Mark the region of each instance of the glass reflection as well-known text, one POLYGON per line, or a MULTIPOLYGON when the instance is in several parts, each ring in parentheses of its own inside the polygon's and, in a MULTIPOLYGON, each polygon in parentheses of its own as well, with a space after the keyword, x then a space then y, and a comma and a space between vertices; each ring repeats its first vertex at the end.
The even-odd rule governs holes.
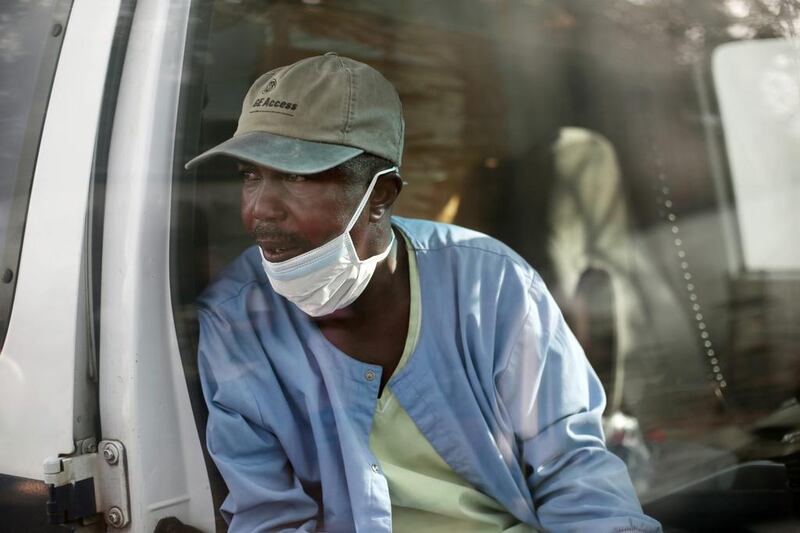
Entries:
MULTIPOLYGON (((773 470, 800 453, 800 406, 800 248, 796 243, 800 182, 797 142, 800 135, 800 9, 795 2, 776 0, 669 0, 405 2, 263 2, 215 3, 203 81, 206 94, 200 149, 216 144, 232 132, 241 96, 256 74, 308 55, 334 50, 374 65, 395 84, 404 102, 407 123, 403 175, 408 184, 396 213, 471 226, 506 241, 541 272, 571 323, 607 390, 606 436, 610 447, 627 461, 642 501, 664 522, 692 530, 734 523, 740 515, 723 505, 735 490, 748 490, 745 478, 776 490, 786 484, 786 471, 773 470), (705 505, 711 512, 708 524, 691 513, 705 505), (778 460, 762 471, 751 461, 778 460)), ((199 287, 243 248, 235 218, 239 199, 221 164, 207 171, 194 203, 209 246, 196 251, 200 263, 208 266, 199 287)), ((784 492, 765 507, 769 518, 782 519, 791 514, 784 492)))

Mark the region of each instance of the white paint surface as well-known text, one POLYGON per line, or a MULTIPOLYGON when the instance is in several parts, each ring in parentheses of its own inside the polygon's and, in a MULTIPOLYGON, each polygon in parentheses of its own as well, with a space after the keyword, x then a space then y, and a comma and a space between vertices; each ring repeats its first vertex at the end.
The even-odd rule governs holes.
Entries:
POLYGON ((131 531, 152 531, 160 518, 172 515, 204 531, 214 531, 214 516, 209 483, 188 394, 179 351, 170 296, 169 249, 172 176, 176 123, 190 0, 138 0, 126 54, 112 136, 106 194, 100 340, 100 412, 104 438, 120 439, 126 446, 131 500, 131 531))
POLYGON ((84 0, 75 2, 67 25, 43 130, 31 193, 14 302, 6 340, 0 355, 0 473, 43 480, 42 464, 46 457, 73 452, 73 397, 77 336, 86 334, 79 330, 82 297, 80 283, 85 226, 96 136, 108 61, 119 8, 119 0, 84 0))

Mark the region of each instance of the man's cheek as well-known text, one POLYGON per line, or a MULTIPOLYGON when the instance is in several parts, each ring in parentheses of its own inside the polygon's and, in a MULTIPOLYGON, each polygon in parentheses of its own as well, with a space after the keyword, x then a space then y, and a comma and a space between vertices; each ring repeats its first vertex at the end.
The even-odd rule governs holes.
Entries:
POLYGON ((242 202, 240 209, 240 217, 244 230, 249 233, 252 233, 253 225, 253 218, 251 215, 252 211, 246 203, 242 202))

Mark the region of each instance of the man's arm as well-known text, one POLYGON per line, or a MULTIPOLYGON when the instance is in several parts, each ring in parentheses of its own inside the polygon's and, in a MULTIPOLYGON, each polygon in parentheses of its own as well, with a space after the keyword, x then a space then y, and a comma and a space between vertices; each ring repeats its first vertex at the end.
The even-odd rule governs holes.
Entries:
POLYGON ((224 479, 230 492, 221 508, 222 515, 229 523, 229 532, 316 531, 319 507, 315 500, 305 492, 290 463, 280 442, 263 421, 247 376, 248 364, 237 350, 248 350, 236 336, 235 329, 218 316, 208 312, 200 312, 199 369, 205 397, 209 412, 206 440, 208 450, 224 479))
POLYGON ((554 301, 538 276, 531 286, 528 314, 513 352, 498 385, 517 438, 522 442, 522 454, 538 520, 548 530, 563 532, 654 532, 662 530, 657 522, 643 514, 624 463, 605 448, 600 418, 606 403, 603 389, 576 339, 567 326, 554 301))

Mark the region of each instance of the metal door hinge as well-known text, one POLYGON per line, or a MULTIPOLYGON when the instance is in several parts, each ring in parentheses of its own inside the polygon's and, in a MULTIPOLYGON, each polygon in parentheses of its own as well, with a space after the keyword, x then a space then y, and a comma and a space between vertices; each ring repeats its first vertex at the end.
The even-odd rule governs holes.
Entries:
POLYGON ((89 518, 102 513, 107 524, 115 528, 122 528, 130 522, 127 471, 124 445, 120 441, 106 440, 101 441, 96 452, 68 457, 49 458, 44 463, 44 482, 48 485, 49 495, 47 510, 50 524, 63 524, 89 518))

